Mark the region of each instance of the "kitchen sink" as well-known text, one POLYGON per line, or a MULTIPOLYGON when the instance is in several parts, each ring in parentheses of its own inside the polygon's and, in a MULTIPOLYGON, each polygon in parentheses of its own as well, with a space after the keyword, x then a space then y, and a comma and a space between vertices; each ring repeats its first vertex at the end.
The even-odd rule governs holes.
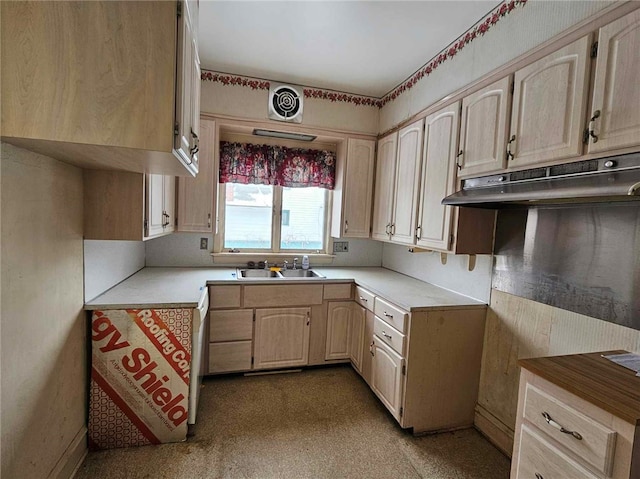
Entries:
POLYGON ((242 278, 249 279, 253 278, 257 279, 272 278, 280 278, 277 272, 263 269, 239 269, 238 272, 237 278, 242 278))
POLYGON ((262 269, 237 269, 237 279, 304 279, 315 278, 322 279, 326 277, 312 270, 305 270, 303 269, 274 271, 262 269))
POLYGON ((281 270, 280 273, 284 278, 324 278, 324 276, 310 269, 305 270, 303 269, 296 269, 294 270, 281 270))

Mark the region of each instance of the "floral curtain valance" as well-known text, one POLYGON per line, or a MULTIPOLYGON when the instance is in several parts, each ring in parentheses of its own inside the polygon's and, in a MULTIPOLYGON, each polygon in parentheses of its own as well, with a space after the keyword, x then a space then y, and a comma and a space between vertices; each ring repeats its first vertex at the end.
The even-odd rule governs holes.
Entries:
POLYGON ((334 152, 323 150, 289 148, 281 146, 234 143, 222 141, 220 145, 220 168, 219 179, 220 183, 262 184, 290 187, 319 187, 333 190, 335 181, 335 168, 336 156, 334 152))

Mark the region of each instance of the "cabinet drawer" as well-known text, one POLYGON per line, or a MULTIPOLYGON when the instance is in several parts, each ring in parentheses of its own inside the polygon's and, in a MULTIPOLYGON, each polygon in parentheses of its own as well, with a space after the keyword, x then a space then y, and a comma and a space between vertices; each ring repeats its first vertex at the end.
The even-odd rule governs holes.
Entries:
POLYGON ((375 302, 374 311, 377 316, 385 321, 404 334, 406 331, 406 325, 408 317, 408 313, 389 303, 383 300, 379 297, 375 297, 375 302))
POLYGON ((209 340, 212 342, 218 342, 244 340, 251 340, 253 331, 253 310, 215 310, 210 313, 210 329, 209 340))
POLYGON ((553 479, 596 479, 596 477, 567 456, 526 424, 521 427, 519 453, 517 458, 516 475, 516 479, 534 478, 553 479))
POLYGON ((231 286, 223 285, 209 286, 210 307, 211 309, 232 308, 237 308, 241 307, 241 286, 229 285, 231 286))
POLYGON ((383 320, 376 316, 374 320, 374 334, 378 336, 381 340, 401 355, 404 355, 404 352, 406 336, 397 331, 383 320))
POLYGON ((323 284, 303 285, 289 285, 263 285, 245 286, 244 295, 244 307, 250 308, 255 307, 275 307, 298 306, 307 306, 317 304, 321 304, 323 299, 323 284))
POLYGON ((252 341, 237 341, 233 342, 209 343, 209 373, 229 372, 234 371, 251 370, 252 341))
POLYGON ((355 292, 355 301, 370 311, 374 311, 374 305, 375 295, 372 293, 356 285, 355 292))
POLYGON ((349 300, 352 296, 352 283, 341 283, 337 284, 324 284, 324 292, 323 296, 324 300, 343 299, 349 300))
POLYGON ((526 384, 523 417, 546 434, 593 466, 607 475, 610 475, 613 462, 616 438, 616 432, 604 426, 578 411, 530 384, 526 384), (561 427, 579 434, 580 439, 569 433, 563 433, 559 428, 561 427), (552 420, 550 424, 546 419, 552 420))

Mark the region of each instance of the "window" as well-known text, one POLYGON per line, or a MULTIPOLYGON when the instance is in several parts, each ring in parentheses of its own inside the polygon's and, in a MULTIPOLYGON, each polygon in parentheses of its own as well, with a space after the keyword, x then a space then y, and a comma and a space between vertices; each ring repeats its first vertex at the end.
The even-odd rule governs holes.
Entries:
POLYGON ((250 184, 227 183, 222 185, 224 192, 223 250, 283 252, 325 252, 327 241, 327 230, 328 190, 316 187, 300 188, 250 184))
POLYGON ((330 202, 330 193, 335 181, 335 151, 292 148, 275 145, 259 145, 248 143, 234 143, 222 141, 220 145, 220 176, 221 190, 219 210, 222 214, 220 235, 216 238, 217 251, 281 253, 312 252, 327 253, 328 237, 328 214, 330 202))

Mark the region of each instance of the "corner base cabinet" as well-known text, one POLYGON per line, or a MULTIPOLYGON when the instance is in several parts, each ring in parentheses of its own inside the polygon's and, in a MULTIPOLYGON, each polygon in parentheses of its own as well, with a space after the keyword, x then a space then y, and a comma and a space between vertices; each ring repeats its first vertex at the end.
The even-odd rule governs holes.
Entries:
POLYGON ((589 479, 603 478, 618 479, 640 479, 640 378, 632 371, 603 358, 601 354, 614 354, 622 351, 605 353, 593 353, 520 360, 521 373, 511 475, 512 479, 537 478, 552 479, 556 478, 589 479))

